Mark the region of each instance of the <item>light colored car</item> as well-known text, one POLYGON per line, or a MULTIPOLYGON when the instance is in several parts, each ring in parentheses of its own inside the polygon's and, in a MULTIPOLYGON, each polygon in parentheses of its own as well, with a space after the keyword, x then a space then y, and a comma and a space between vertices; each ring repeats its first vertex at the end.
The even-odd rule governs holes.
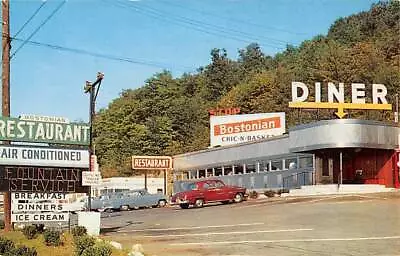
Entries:
POLYGON ((102 211, 111 212, 117 210, 121 210, 138 209, 144 207, 164 207, 167 203, 167 198, 162 194, 151 194, 144 190, 133 190, 129 191, 120 193, 111 193, 102 195, 99 197, 92 199, 91 205, 91 209, 97 211, 102 211))

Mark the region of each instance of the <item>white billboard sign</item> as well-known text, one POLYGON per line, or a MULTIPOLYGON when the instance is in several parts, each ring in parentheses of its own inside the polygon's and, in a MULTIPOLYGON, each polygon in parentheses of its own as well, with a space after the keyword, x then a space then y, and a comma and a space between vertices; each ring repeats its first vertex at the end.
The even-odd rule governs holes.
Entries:
POLYGON ((89 154, 88 150, 66 149, 51 148, 41 147, 32 147, 0 146, 0 165, 23 166, 59 167, 84 168, 89 168, 89 154))
POLYGON ((69 220, 69 213, 60 213, 46 212, 44 213, 20 213, 12 214, 12 222, 30 222, 28 223, 38 222, 42 223, 43 222, 65 222, 69 220))
POLYGON ((64 206, 64 204, 52 203, 16 203, 15 201, 11 203, 11 208, 13 213, 22 212, 60 212, 65 211, 64 206))
POLYGON ((60 193, 44 193, 26 192, 16 192, 12 193, 12 200, 26 200, 30 202, 40 201, 53 200, 66 200, 66 194, 60 193))
POLYGON ((279 112, 275 113, 268 113, 250 114, 238 115, 216 116, 210 116, 210 144, 212 147, 217 146, 223 146, 252 141, 268 138, 269 137, 281 135, 285 133, 285 112, 279 112))
POLYGON ((87 171, 83 171, 82 174, 82 186, 91 186, 100 185, 101 183, 101 173, 99 172, 87 171))

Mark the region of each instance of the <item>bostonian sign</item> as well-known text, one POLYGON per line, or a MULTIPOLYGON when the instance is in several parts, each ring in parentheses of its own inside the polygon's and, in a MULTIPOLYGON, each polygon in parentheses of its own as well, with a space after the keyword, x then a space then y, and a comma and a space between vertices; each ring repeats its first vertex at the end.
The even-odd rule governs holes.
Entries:
POLYGON ((27 120, 23 120, 16 118, 11 118, 2 116, 0 119, 0 140, 11 141, 33 142, 46 143, 66 144, 83 145, 89 145, 90 139, 90 127, 88 124, 80 123, 64 123, 42 122, 27 120))
POLYGON ((0 165, 23 166, 62 167, 89 168, 89 154, 88 150, 62 149, 53 148, 33 147, 20 147, 0 146, 0 165))
POLYGON ((152 169, 159 170, 172 169, 172 158, 168 156, 133 156, 132 159, 132 169, 152 169))
POLYGON ((86 188, 82 186, 82 169, 72 168, 42 168, 38 167, 2 166, 0 169, 0 191, 23 192, 71 193, 76 193, 74 192, 82 193, 86 192, 86 188))

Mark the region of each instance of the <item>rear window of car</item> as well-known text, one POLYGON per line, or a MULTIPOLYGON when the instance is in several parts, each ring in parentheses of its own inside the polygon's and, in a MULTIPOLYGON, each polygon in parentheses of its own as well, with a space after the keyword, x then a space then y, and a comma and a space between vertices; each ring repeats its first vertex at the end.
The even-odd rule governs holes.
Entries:
POLYGON ((197 188, 197 184, 195 183, 189 183, 186 185, 186 189, 184 190, 196 190, 197 188))

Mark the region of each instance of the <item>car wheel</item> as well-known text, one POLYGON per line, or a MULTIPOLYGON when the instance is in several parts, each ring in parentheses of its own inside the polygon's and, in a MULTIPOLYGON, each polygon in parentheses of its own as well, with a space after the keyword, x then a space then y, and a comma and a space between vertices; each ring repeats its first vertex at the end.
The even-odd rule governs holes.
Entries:
POLYGON ((132 209, 137 210, 139 210, 140 207, 138 206, 133 206, 132 209))
POLYGON ((165 207, 166 205, 166 201, 164 200, 159 200, 158 205, 158 207, 165 207))
POLYGON ((185 203, 181 204, 180 203, 180 207, 183 209, 188 209, 189 208, 189 204, 185 203))
POLYGON ((237 193, 234 198, 234 202, 237 203, 239 203, 243 201, 243 195, 241 193, 237 193))
POLYGON ((124 211, 128 211, 129 210, 129 206, 127 205, 122 205, 120 208, 120 210, 124 211))
POLYGON ((112 213, 115 211, 111 208, 108 208, 104 210, 104 212, 108 213, 112 213))
POLYGON ((195 207, 200 208, 204 206, 204 200, 202 199, 197 199, 195 202, 195 207))

